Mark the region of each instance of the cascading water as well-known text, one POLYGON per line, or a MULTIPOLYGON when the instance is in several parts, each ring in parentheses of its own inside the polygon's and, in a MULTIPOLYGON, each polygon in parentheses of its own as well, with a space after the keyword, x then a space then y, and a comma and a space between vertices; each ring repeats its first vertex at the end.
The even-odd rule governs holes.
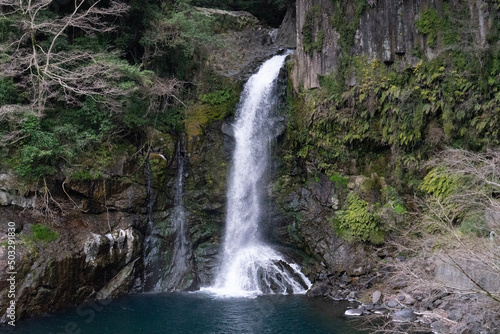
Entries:
MULTIPOLYGON (((186 213, 183 203, 183 186, 185 163, 180 141, 177 147, 176 161, 177 165, 177 173, 173 185, 174 192, 173 205, 167 220, 161 219, 155 224, 153 220, 153 204, 154 200, 152 182, 152 171, 148 160, 146 161, 145 172, 147 179, 147 193, 148 203, 147 207, 148 219, 143 256, 145 267, 143 277, 143 291, 148 292, 152 291, 157 292, 180 290, 191 290, 197 287, 197 279, 193 264, 193 255, 188 238, 188 233, 186 221, 186 213)), ((155 157, 166 160, 163 155, 155 153, 155 157)), ((170 181, 167 185, 168 190, 173 189, 170 181)))
POLYGON ((186 213, 183 203, 183 189, 184 167, 184 160, 179 143, 177 156, 178 172, 175 185, 174 208, 172 215, 172 226, 175 231, 174 250, 171 265, 169 272, 169 278, 163 290, 171 291, 183 287, 188 288, 191 283, 189 281, 193 279, 191 262, 192 262, 192 253, 189 246, 189 242, 187 238, 186 213))
POLYGON ((154 228, 153 215, 153 211, 154 197, 152 183, 152 173, 149 161, 149 153, 145 163, 145 173, 147 181, 147 224, 143 252, 144 269, 143 274, 143 291, 151 291, 158 280, 160 268, 158 266, 158 243, 153 233, 154 228))
POLYGON ((233 162, 228 188, 228 197, 226 227, 222 257, 223 261, 214 286, 209 289, 219 294, 232 296, 251 295, 266 293, 303 293, 310 287, 310 282, 299 270, 297 265, 287 263, 282 255, 261 240, 259 233, 259 223, 264 218, 263 205, 263 193, 267 185, 266 178, 270 169, 271 147, 277 135, 277 126, 279 122, 277 90, 277 81, 280 70, 284 64, 286 55, 277 55, 265 62, 259 69, 257 73, 251 76, 244 88, 234 124, 235 149, 233 155, 233 162))

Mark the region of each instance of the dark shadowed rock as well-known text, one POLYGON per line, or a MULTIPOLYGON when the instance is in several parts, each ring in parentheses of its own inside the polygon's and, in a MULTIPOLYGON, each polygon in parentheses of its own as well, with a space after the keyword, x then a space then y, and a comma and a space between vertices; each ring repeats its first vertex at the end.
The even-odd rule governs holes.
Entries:
POLYGON ((394 312, 392 316, 394 322, 411 322, 416 320, 417 318, 416 314, 414 313, 413 309, 409 308, 405 308, 405 309, 398 311, 394 312))

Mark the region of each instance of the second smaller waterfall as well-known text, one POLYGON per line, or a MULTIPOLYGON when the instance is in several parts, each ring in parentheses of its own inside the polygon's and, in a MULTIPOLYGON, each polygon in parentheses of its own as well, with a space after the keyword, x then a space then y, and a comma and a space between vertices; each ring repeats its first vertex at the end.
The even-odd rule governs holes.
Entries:
POLYGON ((192 270, 192 254, 188 237, 188 231, 186 221, 186 211, 183 202, 184 188, 184 175, 185 163, 180 144, 177 149, 177 160, 178 170, 175 185, 174 206, 171 217, 172 228, 175 230, 175 237, 173 247, 174 250, 169 271, 169 277, 163 290, 171 291, 190 287, 189 281, 193 279, 192 270))

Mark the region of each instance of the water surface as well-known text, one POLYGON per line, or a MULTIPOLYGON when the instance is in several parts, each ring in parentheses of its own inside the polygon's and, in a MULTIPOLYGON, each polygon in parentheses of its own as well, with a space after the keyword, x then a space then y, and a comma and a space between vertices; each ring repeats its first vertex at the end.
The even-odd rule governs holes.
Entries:
POLYGON ((352 328, 353 323, 342 316, 349 304, 345 302, 328 302, 299 295, 270 295, 253 298, 218 298, 202 293, 169 293, 167 294, 145 294, 131 295, 110 301, 99 302, 84 305, 58 314, 31 319, 18 322, 15 330, 7 327, 0 327, 0 333, 58 334, 62 333, 87 334, 139 334, 166 333, 170 334, 183 333, 197 334, 202 333, 225 334, 250 333, 289 333, 305 334, 312 333, 345 334, 355 334, 366 333, 352 328))

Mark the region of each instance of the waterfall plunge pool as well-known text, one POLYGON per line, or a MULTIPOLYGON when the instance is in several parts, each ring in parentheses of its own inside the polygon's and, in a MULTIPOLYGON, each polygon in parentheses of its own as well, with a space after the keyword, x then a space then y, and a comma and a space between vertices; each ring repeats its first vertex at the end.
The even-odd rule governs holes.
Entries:
POLYGON ((353 305, 347 302, 335 302, 298 295, 267 295, 254 298, 218 298, 202 292, 187 293, 139 294, 125 296, 117 299, 87 304, 57 314, 24 320, 17 323, 15 328, 8 326, 0 326, 0 333, 53 334, 151 334, 156 333, 175 334, 179 333, 194 334, 200 333, 221 334, 254 333, 300 333, 357 334, 368 333, 353 328, 354 320, 348 320, 343 314, 346 308, 353 305))

